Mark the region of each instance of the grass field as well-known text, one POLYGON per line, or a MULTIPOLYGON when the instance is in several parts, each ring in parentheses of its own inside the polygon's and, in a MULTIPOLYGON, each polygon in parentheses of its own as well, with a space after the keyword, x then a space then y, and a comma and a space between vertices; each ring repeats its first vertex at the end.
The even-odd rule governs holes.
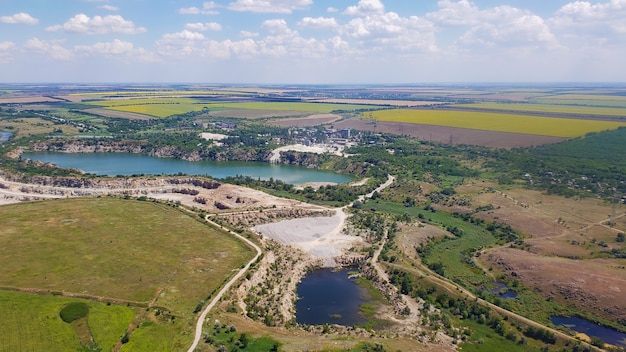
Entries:
POLYGON ((265 110, 274 110, 297 111, 316 113, 329 113, 338 110, 343 110, 347 111, 376 109, 378 107, 374 105, 342 104, 336 103, 325 103, 277 102, 244 102, 240 103, 217 103, 209 105, 209 108, 234 109, 265 110))
POLYGON ((489 232, 478 226, 454 217, 451 214, 439 211, 433 213, 416 207, 406 207, 402 204, 387 202, 368 202, 365 207, 393 214, 400 215, 406 213, 411 216, 416 217, 420 214, 431 224, 440 225, 450 227, 456 227, 463 230, 463 235, 455 238, 436 243, 433 247, 429 255, 425 257, 427 265, 438 262, 443 264, 445 276, 469 288, 476 287, 487 284, 491 281, 488 277, 484 275, 480 269, 473 268, 465 264, 463 252, 472 249, 489 247, 496 244, 496 240, 489 232))
POLYGON ((203 104, 202 101, 190 98, 177 97, 175 98, 148 98, 126 99, 105 100, 91 101, 88 104, 101 107, 112 110, 142 114, 157 117, 164 117, 189 112, 202 110, 204 106, 208 106, 208 104, 203 104))
POLYGON ((376 106, 368 105, 342 104, 311 103, 289 102, 240 102, 236 103, 224 102, 205 101, 201 99, 178 97, 174 98, 145 98, 129 99, 101 100, 88 102, 88 104, 101 107, 112 110, 129 112, 159 117, 164 117, 194 111, 200 111, 207 107, 210 110, 243 109, 241 110, 261 110, 294 111, 317 113, 327 113, 337 110, 346 110, 350 111, 376 108, 376 106))
POLYGON ((63 124, 58 124, 38 118, 3 119, 1 114, 0 117, 0 130, 10 132, 14 134, 16 138, 26 137, 38 134, 51 134, 60 129, 65 134, 74 134, 78 133, 78 129, 72 126, 63 124))
POLYGON ((607 107, 618 108, 626 108, 626 96, 614 95, 592 94, 560 94, 558 95, 537 97, 531 100, 536 103, 547 104, 570 105, 583 106, 607 107))
MULTIPOLYGON (((143 326, 130 336, 132 343, 153 345, 159 341, 168 345, 161 350, 180 350, 190 342, 195 306, 204 300, 252 256, 251 250, 237 240, 205 225, 183 212, 152 202, 106 198, 83 198, 27 203, 0 207, 0 221, 2 228, 0 239, 0 255, 3 259, 3 269, 0 273, 0 285, 21 288, 31 288, 76 293, 133 302, 154 302, 169 309, 172 316, 179 318, 174 321, 156 319, 154 326, 143 326)), ((16 329, 33 329, 25 320, 16 329)), ((110 335, 103 325, 94 334, 110 335)), ((160 348, 133 348, 133 351, 154 351, 160 348)), ((58 333, 66 335, 64 326, 58 333)), ((99 313, 94 309, 90 315, 99 313)), ((109 342, 110 337, 101 337, 109 342)))
POLYGON ((78 302, 85 302, 89 307, 89 312, 87 320, 88 325, 96 344, 104 351, 110 351, 117 342, 124 334, 134 315, 134 311, 127 307, 61 297, 36 295, 32 294, 8 291, 0 291, 0 327, 0 351, 76 351, 80 349, 79 340, 72 326, 61 319, 59 313, 65 305, 78 302))
POLYGON ((443 126, 481 130, 516 133, 569 138, 582 136, 588 133, 615 129, 626 124, 617 122, 542 117, 512 114, 456 111, 426 110, 415 110, 396 109, 392 110, 383 110, 365 113, 361 116, 382 121, 386 121, 443 126))
POLYGON ((583 115, 598 115, 622 117, 626 117, 626 110, 618 108, 592 107, 586 106, 551 105, 547 104, 518 104, 496 103, 477 103, 475 104, 464 104, 452 105, 455 107, 466 108, 473 108, 489 110, 504 110, 524 112, 547 113, 558 113, 583 115))

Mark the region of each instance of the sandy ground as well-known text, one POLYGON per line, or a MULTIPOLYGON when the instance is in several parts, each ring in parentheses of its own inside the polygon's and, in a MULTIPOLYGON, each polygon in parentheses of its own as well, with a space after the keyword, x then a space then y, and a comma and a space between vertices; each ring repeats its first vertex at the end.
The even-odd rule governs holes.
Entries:
POLYGON ((229 137, 228 135, 215 133, 200 133, 200 137, 207 140, 215 140, 219 141, 225 139, 229 137))
POLYGON ((315 257, 325 260, 325 264, 333 266, 334 262, 332 258, 342 255, 344 252, 355 244, 362 241, 361 237, 349 236, 341 233, 345 223, 346 215, 343 209, 337 209, 332 217, 312 217, 288 220, 279 222, 255 226, 253 229, 265 236, 289 245, 293 245, 311 254, 315 257))
MULTIPOLYGON (((335 266, 336 264, 333 258, 338 257, 346 253, 348 249, 355 245, 363 242, 362 238, 354 236, 350 236, 343 233, 347 216, 345 212, 344 208, 335 209, 335 215, 328 217, 310 217, 288 220, 254 226, 253 230, 261 234, 266 237, 273 239, 285 244, 292 245, 310 254, 319 259, 323 259, 325 266, 335 266)), ((371 198, 374 192, 379 192, 393 183, 395 178, 389 174, 387 181, 381 185, 375 190, 366 195, 361 195, 359 199, 371 198)))
POLYGON ((343 156, 343 151, 344 147, 339 145, 316 144, 308 146, 301 144, 294 144, 280 147, 273 150, 270 158, 270 162, 278 162, 280 159, 280 152, 285 151, 292 151, 313 153, 320 154, 329 153, 341 156, 343 156))
POLYGON ((110 179, 94 180, 94 187, 60 187, 29 184, 8 181, 0 176, 0 205, 30 201, 57 198, 88 196, 115 195, 145 196, 156 199, 168 201, 179 202, 184 205, 212 212, 257 210, 267 208, 278 210, 321 210, 321 207, 289 199, 276 197, 260 191, 236 185, 222 184, 217 189, 208 189, 194 186, 188 183, 173 184, 168 180, 191 180, 195 178, 178 177, 123 179, 110 179), (196 195, 177 193, 181 189, 185 189, 197 191, 196 195), (199 197, 205 199, 205 204, 198 202, 199 197), (217 207, 218 202, 225 210, 217 207))

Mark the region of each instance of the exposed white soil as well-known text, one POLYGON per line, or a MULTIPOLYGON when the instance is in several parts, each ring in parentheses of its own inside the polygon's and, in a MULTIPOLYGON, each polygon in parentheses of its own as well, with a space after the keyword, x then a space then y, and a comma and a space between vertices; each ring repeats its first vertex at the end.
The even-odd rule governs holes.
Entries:
POLYGON ((343 209, 336 209, 334 215, 329 217, 311 217, 287 220, 283 221, 255 226, 253 229, 266 237, 276 240, 285 244, 292 245, 320 259, 324 259, 324 265, 329 266, 335 266, 333 258, 341 256, 350 248, 363 241, 361 237, 345 235, 341 232, 345 224, 346 215, 343 209))
POLYGON ((344 147, 340 145, 317 144, 309 145, 309 146, 301 144, 294 144, 280 147, 273 150, 270 158, 270 162, 280 162, 280 153, 284 151, 288 151, 305 152, 319 154, 329 153, 340 156, 343 156, 344 147))

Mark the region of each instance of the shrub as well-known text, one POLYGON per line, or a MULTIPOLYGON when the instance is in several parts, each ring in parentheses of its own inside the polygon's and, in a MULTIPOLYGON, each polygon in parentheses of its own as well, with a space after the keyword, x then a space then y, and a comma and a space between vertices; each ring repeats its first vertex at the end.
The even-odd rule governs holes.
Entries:
POLYGON ((89 308, 86 303, 82 302, 73 302, 64 306, 61 310, 59 314, 61 318, 64 322, 69 323, 81 318, 86 317, 89 311, 89 308))

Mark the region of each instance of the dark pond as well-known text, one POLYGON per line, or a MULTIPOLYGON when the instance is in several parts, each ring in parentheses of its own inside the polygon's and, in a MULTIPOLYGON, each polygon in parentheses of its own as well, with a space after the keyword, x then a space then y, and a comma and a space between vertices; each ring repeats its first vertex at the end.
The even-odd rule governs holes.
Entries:
POLYGON ((364 302, 365 290, 357 285, 349 276, 349 269, 334 271, 330 269, 322 269, 308 273, 297 287, 298 300, 296 304, 296 321, 301 324, 311 325, 336 324, 347 326, 357 325, 367 320, 359 314, 359 308, 364 302))
POLYGON ((551 322, 556 326, 563 326, 573 331, 583 333, 591 337, 597 337, 601 339, 606 343, 622 347, 626 347, 626 334, 610 328, 605 327, 581 318, 575 317, 563 317, 551 316, 551 322))
POLYGON ((325 182, 344 183, 353 180, 348 176, 340 174, 297 166, 281 165, 259 162, 225 162, 203 161, 194 162, 171 158, 161 158, 144 155, 128 153, 80 153, 39 152, 35 153, 24 153, 21 157, 48 162, 66 168, 78 168, 88 173, 111 176, 124 175, 135 175, 144 174, 149 175, 174 174, 181 173, 189 175, 206 175, 216 178, 221 178, 240 175, 267 180, 271 178, 292 184, 299 184, 309 182, 325 182))
POLYGON ((491 283, 497 287, 493 289, 492 288, 491 293, 494 294, 498 295, 498 297, 506 299, 511 298, 516 298, 517 294, 513 291, 509 290, 506 285, 500 282, 495 281, 491 283))
POLYGON ((0 142, 3 142, 8 140, 12 135, 12 133, 8 132, 6 132, 0 131, 0 142))

